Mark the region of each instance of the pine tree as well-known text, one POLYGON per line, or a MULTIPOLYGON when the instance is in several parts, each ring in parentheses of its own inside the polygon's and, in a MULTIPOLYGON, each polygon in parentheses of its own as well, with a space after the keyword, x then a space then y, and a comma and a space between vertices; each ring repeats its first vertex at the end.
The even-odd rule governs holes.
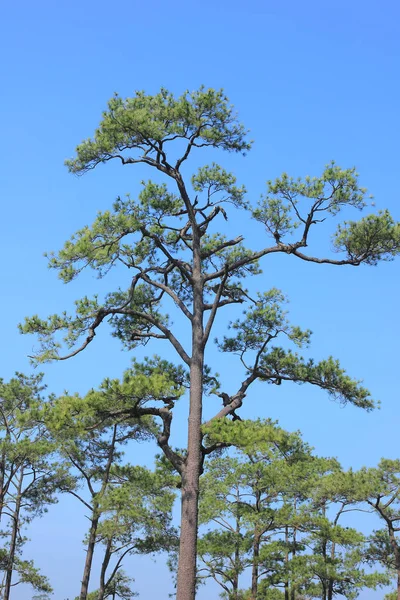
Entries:
POLYGON ((0 571, 4 572, 0 588, 3 600, 9 600, 11 589, 20 584, 28 584, 35 590, 43 593, 46 598, 52 589, 48 580, 35 566, 33 561, 25 559, 23 555, 23 547, 27 539, 23 533, 31 521, 45 513, 48 505, 57 502, 56 494, 66 478, 66 471, 57 463, 54 444, 49 438, 47 430, 34 416, 35 412, 40 410, 44 403, 42 393, 45 388, 42 383, 42 375, 28 377, 18 374, 7 383, 0 379, 0 516, 3 528, 1 532, 4 544, 0 551, 0 571))
MULTIPOLYGON (((62 492, 70 494, 84 506, 90 524, 86 539, 86 556, 79 599, 86 600, 90 597, 89 586, 96 545, 104 548, 98 599, 103 600, 117 578, 124 557, 135 552, 153 552, 166 548, 173 533, 169 523, 174 496, 165 477, 162 487, 160 473, 152 473, 147 469, 130 465, 123 461, 124 447, 130 441, 139 442, 158 432, 151 416, 144 416, 140 419, 125 415, 121 422, 108 416, 109 405, 105 411, 104 394, 100 391, 91 390, 84 398, 77 395, 64 395, 45 405, 40 412, 40 418, 46 426, 69 474, 60 488, 62 492), (137 535, 142 537, 146 535, 140 544, 137 535), (112 563, 116 556, 116 566, 112 563), (106 573, 111 567, 111 575, 106 573), (166 536, 165 543, 161 540, 166 536)), ((167 379, 165 374, 146 378, 142 375, 129 378, 129 391, 144 402, 152 398, 170 396, 176 384, 167 379)), ((113 382, 106 381, 104 385, 109 388, 113 382)), ((118 407, 114 404, 114 412, 121 408, 121 403, 118 407)))
POLYGON ((363 469, 351 476, 354 485, 353 492, 355 499, 366 502, 369 507, 377 514, 384 524, 384 529, 376 532, 372 538, 368 552, 370 557, 379 562, 386 568, 395 573, 397 583, 393 598, 400 600, 400 473, 400 460, 382 459, 376 468, 363 469))
MULTIPOLYGON (((287 323, 281 305, 284 297, 276 289, 251 298, 243 284, 244 277, 260 273, 259 260, 278 253, 318 264, 345 265, 375 264, 393 258, 400 249, 400 229, 387 211, 339 225, 333 240, 334 249, 342 255, 334 258, 308 254, 306 250, 317 224, 347 207, 361 209, 366 206, 366 191, 360 187, 355 169, 342 169, 333 163, 328 165, 320 177, 295 180, 284 174, 274 182, 268 182, 267 192, 257 206, 250 206, 245 199, 245 187, 236 185, 235 176, 214 163, 200 167, 188 181, 184 174, 188 160, 197 151, 221 150, 244 154, 251 148, 247 135, 223 92, 202 88, 177 98, 164 89, 154 96, 139 92, 130 98, 112 97, 94 136, 77 147, 76 157, 66 163, 72 173, 83 174, 113 160, 125 166, 144 165, 171 184, 147 181, 136 201, 129 197, 117 199, 112 210, 99 214, 92 225, 77 232, 58 254, 50 255, 50 267, 57 269, 64 282, 72 281, 84 268, 92 268, 102 277, 115 265, 126 266, 128 276, 121 288, 110 292, 102 302, 95 296, 77 301, 75 315, 53 315, 47 321, 33 316, 21 328, 23 332, 38 334, 42 344, 37 360, 56 360, 74 356, 90 345, 103 321, 111 321, 113 332, 130 349, 149 340, 168 340, 189 372, 190 394, 187 452, 183 457, 172 451, 164 439, 162 446, 182 478, 182 511, 177 600, 193 600, 195 593, 197 528, 199 480, 204 458, 210 451, 202 446, 202 404, 206 378, 205 355, 218 311, 229 305, 246 304, 250 306, 244 319, 233 324, 235 337, 222 341, 220 349, 245 355, 249 349, 255 353, 244 364, 245 376, 236 393, 220 392, 223 405, 216 418, 235 415, 252 383, 259 378, 277 384, 285 380, 316 383, 341 399, 371 409, 372 403, 366 391, 350 379, 332 358, 315 365, 281 349, 270 350, 270 342, 284 335, 300 346, 308 341, 309 333, 287 323), (242 236, 223 235, 228 209, 241 210, 264 229, 266 239, 257 250, 245 248, 242 236), (180 339, 166 312, 168 302, 178 310, 189 334, 191 348, 186 347, 186 334, 180 339), (65 342, 73 349, 63 354, 58 333, 66 331, 65 342)), ((163 417, 167 438, 172 417, 165 412, 163 417)))

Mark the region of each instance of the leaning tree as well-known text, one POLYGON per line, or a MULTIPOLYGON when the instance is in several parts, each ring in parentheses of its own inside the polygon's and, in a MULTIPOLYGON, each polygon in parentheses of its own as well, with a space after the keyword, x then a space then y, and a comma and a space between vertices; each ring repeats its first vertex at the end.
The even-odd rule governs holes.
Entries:
POLYGON ((127 278, 122 287, 111 292, 101 301, 95 296, 77 301, 75 314, 53 315, 44 320, 36 316, 29 318, 21 328, 24 333, 37 333, 43 345, 36 358, 42 361, 69 358, 84 350, 93 340, 102 322, 111 322, 114 334, 129 348, 153 340, 168 340, 189 372, 189 409, 187 450, 182 456, 169 445, 173 402, 158 411, 164 425, 158 442, 182 478, 182 511, 177 600, 193 600, 195 593, 197 518, 199 479, 204 458, 219 444, 205 445, 202 418, 204 384, 213 384, 204 359, 217 314, 224 307, 237 304, 248 305, 244 318, 232 324, 231 335, 220 342, 221 350, 240 354, 244 369, 243 381, 234 394, 218 391, 223 403, 215 418, 235 417, 251 384, 259 379, 274 383, 290 380, 318 385, 344 400, 369 409, 373 404, 367 391, 347 376, 334 359, 328 359, 317 364, 305 361, 295 353, 270 346, 279 335, 301 346, 309 341, 309 332, 289 325, 282 307, 283 295, 274 289, 253 297, 244 286, 244 278, 260 273, 260 261, 270 255, 280 253, 317 264, 346 265, 374 264, 393 258, 400 250, 400 229, 387 210, 339 225, 333 239, 334 248, 340 255, 326 258, 306 253, 310 237, 318 223, 348 207, 363 208, 367 205, 365 190, 360 187, 355 169, 343 169, 331 162, 318 178, 293 179, 285 174, 267 186, 267 192, 256 206, 245 200, 246 188, 237 185, 234 175, 214 163, 200 167, 190 178, 186 178, 187 162, 197 150, 215 149, 244 154, 250 149, 247 133, 222 91, 202 88, 177 98, 164 89, 154 96, 139 91, 131 98, 123 99, 117 95, 111 99, 95 134, 77 147, 75 158, 66 162, 71 173, 83 174, 108 161, 119 161, 123 166, 141 164, 157 173, 156 180, 146 182, 136 200, 129 197, 117 199, 112 210, 98 214, 93 224, 78 231, 57 254, 50 254, 49 261, 66 283, 72 280, 85 268, 92 268, 102 277, 116 264, 126 267, 127 278), (264 231, 258 249, 244 247, 242 236, 232 237, 225 225, 229 210, 242 210, 242 218, 254 219, 264 231), (168 301, 177 308, 186 327, 185 334, 180 336, 166 314, 168 301), (186 347, 186 331, 190 331, 191 345, 186 347), (61 331, 67 332, 63 340, 59 336, 61 331), (64 343, 71 349, 63 352, 64 343))

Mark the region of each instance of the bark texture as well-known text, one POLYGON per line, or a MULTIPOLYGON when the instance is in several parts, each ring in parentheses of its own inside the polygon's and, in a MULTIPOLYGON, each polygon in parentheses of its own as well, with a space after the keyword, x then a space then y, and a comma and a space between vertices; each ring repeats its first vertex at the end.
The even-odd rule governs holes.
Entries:
POLYGON ((23 473, 22 471, 18 482, 18 486, 16 492, 15 510, 12 516, 12 525, 9 556, 8 559, 8 563, 5 580, 4 594, 3 599, 5 600, 9 600, 10 596, 15 555, 16 554, 17 542, 21 504, 21 497, 23 477, 23 473))
POLYGON ((190 363, 190 398, 188 424, 188 437, 187 456, 182 471, 181 522, 180 542, 176 600, 194 600, 196 587, 197 547, 198 513, 199 481, 203 457, 202 452, 202 435, 201 431, 202 413, 204 353, 203 306, 203 285, 201 273, 200 240, 199 234, 194 225, 193 242, 193 309, 192 332, 192 355, 190 363))

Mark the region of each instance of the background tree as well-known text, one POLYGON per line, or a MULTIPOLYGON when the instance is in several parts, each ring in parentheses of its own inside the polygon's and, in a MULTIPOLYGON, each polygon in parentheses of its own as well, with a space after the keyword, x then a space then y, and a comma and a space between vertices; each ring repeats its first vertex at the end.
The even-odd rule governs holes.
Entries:
POLYGON ((339 521, 345 514, 358 509, 352 495, 348 477, 336 460, 316 457, 298 434, 291 434, 268 422, 242 422, 230 424, 231 443, 237 445, 236 456, 223 456, 209 460, 201 485, 200 520, 213 528, 199 538, 200 576, 212 577, 225 590, 221 597, 257 600, 282 595, 283 600, 299 600, 303 598, 316 598, 330 600, 341 594, 347 598, 356 598, 363 588, 374 588, 388 583, 387 573, 367 572, 365 568, 368 560, 365 550, 366 537, 354 528, 341 525, 339 521), (251 588, 247 591, 239 586, 239 578, 246 570, 250 571, 251 588))
POLYGON ((176 497, 175 488, 175 477, 168 477, 164 469, 160 468, 153 472, 146 468, 138 466, 133 466, 129 464, 117 469, 116 475, 121 481, 120 486, 113 483, 107 491, 102 503, 104 518, 99 524, 97 535, 98 542, 102 544, 104 552, 100 573, 100 582, 98 592, 98 600, 103 600, 108 597, 109 590, 114 589, 116 582, 120 580, 119 575, 125 557, 135 554, 152 554, 163 551, 176 550, 177 538, 177 531, 171 526, 173 504, 176 497))
MULTIPOLYGON (((93 390, 84 398, 67 395, 59 398, 43 408, 41 417, 45 422, 71 475, 62 488, 62 492, 68 492, 81 502, 87 511, 90 525, 86 540, 86 557, 81 586, 80 600, 87 600, 92 566, 96 543, 101 540, 106 544, 99 593, 104 595, 107 584, 109 589, 126 554, 134 551, 138 544, 133 537, 135 531, 145 528, 148 536, 167 533, 167 524, 173 498, 167 489, 160 488, 160 477, 156 474, 152 475, 148 470, 123 463, 123 448, 131 440, 140 441, 149 438, 157 429, 151 417, 143 416, 142 420, 125 415, 121 422, 116 418, 110 419, 100 412, 98 393, 93 390), (106 573, 111 557, 123 552, 112 575, 106 580, 106 573), (129 500, 132 506, 124 508, 118 498, 129 500), (156 525, 152 513, 157 507, 160 520, 156 525), (117 539, 125 536, 125 541, 119 545, 117 539), (164 501, 164 512, 159 508, 164 501), (134 492, 139 496, 134 501, 134 492), (120 522, 124 516, 124 525, 120 522)), ((166 393, 171 398, 171 389, 176 387, 175 382, 167 381, 166 375, 147 379, 141 374, 129 381, 129 390, 144 401, 166 393)), ((148 551, 152 551, 148 540, 148 551)), ((142 550, 147 546, 143 543, 142 550)))
POLYGON ((384 529, 373 533, 368 551, 368 556, 396 574, 397 585, 394 597, 398 600, 400 599, 400 540, 399 536, 400 528, 400 460, 382 459, 377 467, 368 469, 365 468, 354 474, 354 494, 356 499, 365 501, 384 523, 384 529))
POLYGON ((44 514, 48 505, 57 501, 56 493, 65 481, 66 473, 55 460, 55 448, 49 437, 46 428, 31 415, 31 411, 39 410, 44 402, 41 394, 45 388, 42 383, 42 375, 27 377, 20 373, 9 382, 0 381, 0 510, 3 527, 1 533, 4 543, 1 553, 0 570, 4 573, 0 588, 4 600, 9 600, 12 588, 20 584, 29 584, 32 588, 45 594, 50 593, 52 589, 47 578, 41 574, 32 561, 24 559, 22 555, 23 546, 27 539, 22 532, 33 519, 44 514))
MULTIPOLYGON (((205 541, 209 541, 208 555, 213 556, 213 546, 217 551, 217 556, 230 547, 224 543, 224 529, 234 533, 242 543, 236 550, 235 556, 236 562, 240 567, 235 578, 236 590, 238 590, 238 575, 247 568, 251 568, 251 598, 257 599, 259 578, 275 568, 271 567, 272 554, 265 551, 264 545, 269 546, 274 537, 285 533, 292 516, 287 500, 290 485, 300 495, 306 475, 304 469, 298 470, 300 462, 307 463, 311 458, 309 450, 297 434, 289 434, 267 420, 266 422, 242 422, 242 436, 239 442, 242 452, 235 458, 226 457, 213 459, 209 462, 202 484, 203 489, 200 510, 201 519, 213 522, 219 528, 205 535, 199 543, 202 549, 205 541), (264 430, 263 435, 254 443, 253 433, 260 428, 264 430)), ((220 563, 219 568, 220 577, 224 571, 220 563)), ((203 563, 207 563, 200 552, 203 563)), ((236 597, 233 589, 232 598, 236 597)), ((211 576, 213 571, 209 569, 211 576)))
MULTIPOLYGON (((100 598, 110 598, 114 600, 118 598, 125 600, 131 600, 139 595, 133 591, 132 592, 131 585, 134 581, 126 575, 122 570, 119 570, 112 579, 106 589, 102 592, 99 590, 95 590, 87 595, 88 600, 97 600, 100 598), (103 596, 99 595, 102 593, 103 596)), ((75 600, 80 600, 77 596, 75 600)))
POLYGON ((345 376, 334 360, 315 365, 306 363, 294 355, 278 351, 266 356, 267 344, 282 332, 300 345, 308 340, 308 334, 285 324, 281 312, 274 317, 280 298, 276 291, 251 299, 242 285, 244 276, 259 274, 258 260, 270 254, 282 253, 319 264, 346 265, 375 264, 380 260, 390 260, 400 249, 400 229, 387 211, 339 226, 333 240, 334 249, 343 254, 338 258, 326 258, 305 253, 314 226, 346 207, 364 208, 366 204, 365 190, 359 186, 355 169, 344 170, 332 163, 324 171, 321 177, 296 181, 286 175, 268 184, 267 193, 257 208, 248 206, 244 198, 245 188, 236 186, 235 177, 214 163, 200 168, 188 183, 183 176, 184 166, 195 149, 204 148, 244 153, 251 147, 246 134, 222 91, 201 89, 175 98, 164 89, 154 96, 140 92, 125 100, 116 95, 110 101, 95 135, 78 146, 76 158, 66 162, 71 172, 82 174, 114 159, 127 166, 142 162, 173 184, 173 192, 163 183, 146 182, 137 200, 117 198, 113 211, 99 214, 93 225, 80 230, 57 255, 50 255, 50 265, 59 270, 62 279, 69 282, 88 266, 103 275, 116 264, 125 265, 133 275, 123 287, 107 295, 103 302, 86 297, 77 302, 75 315, 53 315, 47 321, 35 316, 27 320, 21 331, 38 333, 42 343, 39 361, 72 357, 89 345, 102 322, 111 319, 114 333, 129 349, 152 338, 168 340, 190 372, 190 391, 187 453, 184 457, 173 454, 163 446, 182 478, 182 511, 177 600, 193 600, 195 592, 196 570, 197 513, 200 474, 204 457, 201 434, 205 351, 218 310, 227 305, 248 302, 251 308, 244 322, 236 325, 237 337, 221 346, 242 354, 251 347, 255 352, 255 362, 245 364, 246 376, 236 394, 222 396, 224 405, 217 418, 233 415, 240 406, 250 385, 258 378, 278 383, 285 379, 323 381, 327 389, 361 406, 371 407, 367 393, 345 376), (243 236, 227 237, 222 232, 227 207, 249 209, 248 215, 260 223, 273 243, 252 251, 243 247, 243 236), (185 349, 186 338, 179 340, 163 308, 166 299, 179 309, 191 335, 191 349, 185 349), (59 355, 60 342, 56 335, 63 330, 67 332, 65 342, 74 348, 68 354, 59 355), (248 326, 255 327, 253 337, 248 326))

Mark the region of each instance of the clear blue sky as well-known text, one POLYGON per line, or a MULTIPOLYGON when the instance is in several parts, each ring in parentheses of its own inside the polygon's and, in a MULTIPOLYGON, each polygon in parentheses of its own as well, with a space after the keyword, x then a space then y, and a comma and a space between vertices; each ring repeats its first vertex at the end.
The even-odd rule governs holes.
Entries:
MULTIPOLYGON (((399 220, 400 5, 395 0, 275 1, 263 0, 204 2, 127 2, 114 4, 100 0, 41 1, 3 4, 0 27, 2 144, 0 148, 2 216, 1 254, 1 325, 3 353, 0 376, 8 380, 15 370, 29 372, 28 355, 35 341, 19 336, 15 325, 30 313, 45 315, 71 307, 74 298, 93 291, 98 284, 89 275, 65 287, 47 267, 42 252, 59 248, 74 230, 91 221, 97 210, 108 208, 117 195, 137 190, 140 171, 105 167, 80 179, 69 175, 62 162, 82 139, 92 134, 108 98, 116 91, 126 96, 141 88, 151 93, 164 86, 177 93, 204 85, 225 88, 256 143, 246 159, 228 156, 223 159, 224 166, 234 169, 255 200, 264 190, 265 181, 286 171, 293 175, 317 174, 332 157, 342 166, 357 166, 363 184, 374 194, 377 207, 388 207, 399 220)), ((315 390, 282 386, 278 389, 256 387, 243 414, 277 418, 286 429, 300 429, 319 454, 338 456, 345 466, 374 465, 381 456, 399 457, 398 436, 400 409, 398 402, 399 261, 374 268, 341 269, 300 264, 289 259, 266 263, 261 288, 280 287, 289 295, 292 320, 314 331, 312 352, 317 358, 330 354, 337 356, 353 376, 360 377, 382 403, 382 409, 370 415, 349 407, 342 409, 315 390)), ((84 559, 80 543, 86 522, 73 502, 64 500, 32 528, 30 551, 54 582, 56 600, 75 597, 84 559)), ((97 385, 104 376, 119 376, 131 361, 105 333, 83 354, 69 362, 45 367, 46 380, 52 392, 81 391, 97 385)), ((167 598, 168 574, 154 575, 154 564, 144 559, 131 563, 143 598, 167 598)), ((220 358, 219 371, 233 379, 236 365, 220 358)), ((31 592, 15 591, 14 600, 28 600, 31 592)), ((381 597, 372 593, 361 596, 369 599, 381 597)))

